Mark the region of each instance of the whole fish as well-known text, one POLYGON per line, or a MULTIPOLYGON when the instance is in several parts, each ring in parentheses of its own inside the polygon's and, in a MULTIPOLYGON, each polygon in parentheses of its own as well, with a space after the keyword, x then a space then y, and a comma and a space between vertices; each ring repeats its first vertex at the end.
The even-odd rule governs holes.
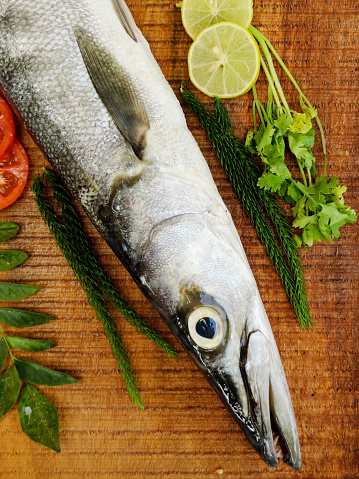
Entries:
POLYGON ((47 158, 60 174, 68 187, 84 208, 91 220, 213 387, 264 461, 272 467, 278 463, 273 434, 278 434, 285 462, 296 470, 301 467, 301 459, 296 424, 287 383, 275 341, 259 292, 233 221, 217 190, 206 162, 188 128, 181 108, 123 0, 0 0, 0 82, 4 93, 47 158))

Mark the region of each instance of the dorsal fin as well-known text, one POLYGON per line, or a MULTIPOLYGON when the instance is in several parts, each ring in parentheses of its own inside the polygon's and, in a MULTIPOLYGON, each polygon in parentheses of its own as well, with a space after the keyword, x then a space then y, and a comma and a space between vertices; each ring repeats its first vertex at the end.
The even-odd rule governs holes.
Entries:
POLYGON ((132 15, 127 5, 124 0, 113 0, 119 14, 121 22, 126 31, 133 40, 137 42, 138 41, 136 31, 137 33, 137 27, 132 15))
POLYGON ((85 64, 95 88, 104 104, 112 117, 117 127, 120 131, 131 144, 136 155, 141 159, 144 146, 145 135, 149 128, 149 122, 144 108, 136 92, 133 84, 129 75, 105 48, 98 46, 94 41, 81 31, 77 32, 77 41, 85 64))

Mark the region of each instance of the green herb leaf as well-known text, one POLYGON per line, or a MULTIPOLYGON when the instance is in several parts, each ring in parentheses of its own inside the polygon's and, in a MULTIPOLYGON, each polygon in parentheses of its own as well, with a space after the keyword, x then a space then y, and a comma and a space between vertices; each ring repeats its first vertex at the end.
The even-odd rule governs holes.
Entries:
POLYGON ((61 372, 47 368, 36 363, 28 360, 19 359, 15 359, 15 364, 20 376, 24 381, 32 384, 52 386, 56 386, 60 385, 71 384, 78 382, 76 378, 61 372))
POLYGON ((288 188, 287 193, 295 202, 299 201, 302 196, 302 194, 298 188, 297 188, 293 182, 292 181, 288 188))
POLYGON ((274 126, 270 124, 269 123, 264 131, 260 141, 258 142, 257 143, 257 149, 260 154, 266 146, 271 144, 272 138, 275 132, 274 126))
POLYGON ((19 404, 19 414, 22 431, 32 440, 59 453, 61 451, 59 439, 59 423, 57 411, 53 404, 41 394, 37 390, 33 385, 26 384, 21 393, 19 404))
POLYGON ((46 324, 55 319, 56 318, 43 314, 19 309, 7 308, 0 308, 0 321, 4 323, 5 325, 13 327, 22 328, 46 324))
POLYGON ((21 264, 28 258, 28 254, 25 252, 13 250, 3 250, 5 251, 0 251, 0 271, 6 271, 11 269, 21 264))
POLYGON ((346 219, 346 215, 339 212, 334 203, 330 203, 332 204, 325 205, 321 205, 322 209, 321 210, 318 214, 318 217, 326 217, 330 220, 330 224, 332 225, 341 222, 346 219))
POLYGON ((8 355, 8 347, 6 342, 4 338, 0 338, 0 373, 4 365, 6 359, 8 355))
POLYGON ((293 122, 293 120, 288 114, 283 112, 284 113, 279 114, 277 118, 273 123, 277 129, 279 135, 284 136, 286 133, 289 127, 293 122))
POLYGON ((298 248, 300 248, 301 247, 303 243, 302 239, 299 235, 295 234, 294 237, 296 243, 298 248))
POLYGON ((317 116, 317 110, 312 107, 307 107, 303 104, 303 113, 294 112, 293 114, 294 118, 293 123, 288 127, 292 132, 297 133, 306 134, 313 128, 311 120, 317 116))
POLYGON ((302 213, 301 213, 295 218, 297 219, 293 222, 293 226, 296 227, 303 229, 308 225, 313 224, 317 224, 317 218, 315 215, 307 216, 302 213))
POLYGON ((254 139, 254 131, 248 131, 246 136, 245 145, 252 154, 257 154, 256 145, 254 139))
POLYGON ((56 346, 56 343, 49 341, 37 340, 15 336, 11 336, 7 335, 7 340, 10 346, 15 349, 22 350, 33 351, 35 352, 40 351, 44 351, 52 348, 56 346))
POLYGON ((35 286, 19 284, 12 283, 8 283, 0 282, 0 300, 5 301, 11 301, 20 300, 28 297, 32 295, 37 292, 40 288, 35 286))
POLYGON ((263 173, 263 174, 258 181, 258 186, 274 192, 278 191, 285 180, 286 179, 282 177, 272 173, 268 172, 269 173, 263 173))
POLYGON ((19 226, 13 223, 1 221, 0 224, 0 242, 3 242, 11 238, 16 235, 19 229, 19 226))
POLYGON ((267 105, 266 109, 258 98, 256 87, 253 85, 253 120, 255 133, 248 138, 250 145, 256 148, 265 166, 264 173, 258 184, 270 191, 276 192, 287 201, 296 203, 292 210, 295 221, 293 225, 302 229, 302 238, 295 238, 297 244, 303 243, 310 246, 316 241, 320 241, 324 239, 331 241, 340 236, 339 228, 346 224, 356 221, 356 213, 344 204, 343 194, 347 189, 338 185, 338 180, 334 177, 329 182, 326 175, 327 165, 327 158, 324 131, 316 110, 305 96, 297 83, 279 55, 268 39, 253 26, 249 26, 249 30, 259 43, 263 59, 263 68, 269 84, 267 105), (287 138, 290 150, 295 155, 302 178, 302 182, 291 180, 291 184, 287 181, 279 185, 280 180, 268 175, 268 171, 275 173, 280 177, 287 177, 276 165, 279 161, 285 163, 285 156, 279 156, 275 146, 278 138, 287 138), (301 112, 292 111, 289 107, 275 69, 272 56, 276 59, 299 94, 301 112), (314 118, 319 128, 322 143, 324 159, 324 176, 317 178, 316 160, 312 152, 316 134, 312 124, 314 118), (257 113, 261 121, 258 126, 257 113))
POLYGON ((19 395, 20 389, 20 380, 18 372, 15 366, 13 364, 10 368, 5 371, 0 380, 0 420, 14 405, 19 395))
POLYGON ((308 160, 309 158, 313 158, 315 162, 315 160, 311 152, 311 148, 314 144, 314 140, 313 136, 310 136, 302 134, 297 134, 290 132, 288 135, 288 141, 290 149, 297 159, 308 160))
POLYGON ((285 179, 287 179, 291 178, 291 175, 287 167, 284 163, 275 163, 270 167, 270 171, 281 177, 285 179))

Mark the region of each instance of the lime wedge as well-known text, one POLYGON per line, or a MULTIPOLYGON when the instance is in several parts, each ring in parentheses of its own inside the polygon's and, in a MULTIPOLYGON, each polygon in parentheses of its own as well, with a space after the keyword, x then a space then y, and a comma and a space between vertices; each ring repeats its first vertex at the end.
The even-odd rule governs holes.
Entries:
POLYGON ((199 90, 211 97, 230 98, 244 94, 252 87, 258 78, 260 67, 260 55, 257 43, 248 30, 236 24, 228 22, 221 22, 206 29, 200 33, 190 48, 188 57, 189 75, 192 82, 199 90))
POLYGON ((183 0, 181 10, 183 25, 189 36, 194 40, 202 30, 214 24, 225 21, 236 23, 247 28, 251 22, 253 14, 253 0, 183 0))

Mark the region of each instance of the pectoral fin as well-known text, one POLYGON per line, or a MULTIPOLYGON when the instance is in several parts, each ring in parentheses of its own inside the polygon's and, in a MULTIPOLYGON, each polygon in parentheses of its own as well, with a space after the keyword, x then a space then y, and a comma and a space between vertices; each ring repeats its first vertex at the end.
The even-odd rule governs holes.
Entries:
POLYGON ((119 130, 131 144, 136 155, 141 159, 144 146, 145 135, 149 128, 149 122, 144 108, 136 92, 133 84, 127 72, 118 63, 108 51, 98 45, 90 38, 80 31, 77 36, 78 44, 85 64, 95 88, 97 92, 110 114, 119 130))

